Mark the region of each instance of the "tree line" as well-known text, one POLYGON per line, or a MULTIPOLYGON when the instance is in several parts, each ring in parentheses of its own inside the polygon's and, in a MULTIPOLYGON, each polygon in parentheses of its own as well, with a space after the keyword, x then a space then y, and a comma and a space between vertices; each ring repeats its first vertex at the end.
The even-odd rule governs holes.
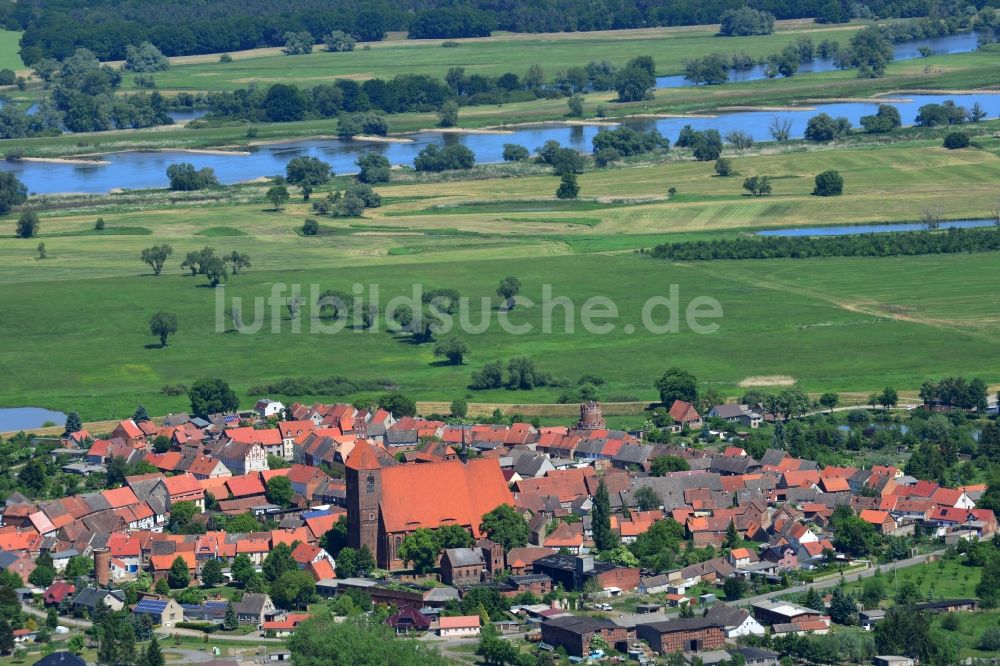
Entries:
POLYGON ((655 258, 684 261, 693 260, 798 258, 845 256, 866 256, 883 257, 887 256, 983 252, 1000 250, 1000 230, 976 228, 967 229, 951 228, 942 233, 923 231, 861 234, 829 237, 745 237, 730 239, 659 244, 647 252, 655 258))
POLYGON ((25 0, 0 7, 0 20, 8 29, 24 31, 21 41, 22 58, 29 65, 45 57, 66 58, 78 47, 89 48, 103 60, 124 60, 126 47, 149 41, 169 56, 223 52, 269 46, 285 46, 287 33, 308 33, 316 44, 336 30, 362 41, 380 41, 388 31, 407 30, 410 38, 441 39, 486 36, 496 29, 517 32, 566 32, 717 23, 725 13, 730 34, 761 34, 774 19, 815 17, 822 22, 842 22, 854 16, 865 18, 928 16, 931 12, 953 14, 970 4, 964 0, 873 0, 851 3, 841 0, 757 0, 753 5, 762 15, 747 17, 743 0, 653 0, 646 2, 627 0, 510 0, 501 4, 487 0, 406 0, 399 2, 376 0, 219 0, 207 4, 180 0, 95 0, 84 5, 74 0, 25 0))

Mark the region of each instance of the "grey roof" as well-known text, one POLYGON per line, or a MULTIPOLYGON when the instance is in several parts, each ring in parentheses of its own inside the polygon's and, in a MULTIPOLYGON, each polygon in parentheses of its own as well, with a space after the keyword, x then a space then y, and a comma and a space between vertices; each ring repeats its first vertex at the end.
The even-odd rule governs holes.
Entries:
POLYGON ((661 633, 669 633, 681 631, 695 631, 715 627, 724 627, 725 625, 718 620, 707 617, 697 617, 693 618, 689 618, 652 622, 643 622, 636 625, 637 629, 648 627, 661 633))
POLYGON ((0 551, 0 569, 6 569, 19 559, 15 553, 7 551, 0 551))
POLYGON ((235 611, 239 614, 253 614, 258 615, 263 612, 264 607, 269 598, 268 595, 259 593, 249 593, 244 595, 243 599, 234 605, 235 611))
POLYGON ((652 454, 654 447, 650 445, 623 445, 613 459, 617 462, 628 464, 644 464, 652 454))
POLYGON ((480 566, 486 564, 481 550, 472 548, 452 548, 445 550, 445 555, 452 566, 480 566))
POLYGON ((635 479, 630 495, 643 486, 651 487, 659 496, 664 507, 685 506, 684 491, 693 488, 703 488, 715 491, 723 490, 719 474, 707 473, 677 473, 662 477, 650 477, 635 479))
POLYGON ((748 456, 736 456, 730 457, 718 455, 713 457, 710 466, 710 471, 733 475, 742 475, 755 468, 759 468, 759 463, 748 456))
POLYGON ((741 405, 733 403, 725 403, 727 404, 718 405, 712 408, 709 413, 710 416, 716 416, 723 419, 736 418, 746 415, 748 411, 741 405))
POLYGON ((774 466, 779 464, 783 460, 786 455, 785 451, 777 449, 767 449, 760 461, 762 465, 767 465, 774 466))
POLYGON ((770 659, 778 659, 779 653, 759 647, 742 647, 729 650, 733 653, 742 655, 747 661, 752 661, 770 659))
POLYGON ((125 599, 123 593, 119 590, 112 591, 88 587, 80 591, 73 600, 73 604, 79 606, 84 606, 90 608, 94 608, 98 602, 102 602, 109 596, 110 596, 124 603, 125 599))
POLYGON ((513 462, 512 465, 515 471, 523 477, 536 477, 541 475, 545 469, 551 469, 552 465, 548 458, 543 454, 531 451, 525 451, 521 449, 515 449, 512 453, 513 462))
POLYGON ((738 626, 744 622, 750 614, 747 610, 730 606, 720 604, 716 604, 709 609, 706 617, 720 622, 727 627, 734 627, 738 626))
POLYGON ((543 629, 546 625, 558 627, 562 629, 576 633, 583 634, 602 629, 615 628, 620 627, 610 619, 595 617, 566 615, 562 615, 557 617, 546 619, 542 624, 543 629))
POLYGON ((457 601, 460 597, 459 593, 457 589, 449 586, 435 586, 424 595, 424 601, 438 603, 447 602, 453 600, 457 601))
POLYGON ((178 414, 170 414, 164 417, 163 424, 164 427, 169 427, 182 425, 192 420, 187 413, 180 413, 178 414))
POLYGON ((33 666, 87 666, 85 660, 76 655, 66 651, 57 651, 43 657, 39 660, 34 662, 33 666))

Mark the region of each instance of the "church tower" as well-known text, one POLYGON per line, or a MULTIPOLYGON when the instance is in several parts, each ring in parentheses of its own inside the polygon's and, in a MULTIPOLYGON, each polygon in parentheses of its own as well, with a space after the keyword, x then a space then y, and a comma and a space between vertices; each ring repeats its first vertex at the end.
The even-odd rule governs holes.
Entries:
POLYGON ((377 563, 381 562, 379 547, 380 502, 382 493, 381 466, 372 445, 364 439, 358 439, 345 464, 347 509, 348 515, 348 546, 357 549, 367 545, 377 563))

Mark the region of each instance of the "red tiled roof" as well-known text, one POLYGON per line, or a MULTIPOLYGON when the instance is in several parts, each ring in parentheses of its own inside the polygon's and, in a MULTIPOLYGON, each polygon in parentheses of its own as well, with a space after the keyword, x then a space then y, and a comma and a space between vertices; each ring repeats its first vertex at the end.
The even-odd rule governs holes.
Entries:
POLYGON ((132 419, 127 419, 120 422, 119 426, 128 437, 133 438, 140 438, 144 437, 144 433, 136 424, 132 419))
POLYGON ((513 498, 501 473, 498 461, 494 459, 474 459, 465 464, 456 461, 387 467, 382 472, 382 491, 381 506, 383 521, 388 532, 410 531, 422 527, 433 528, 450 524, 470 526, 475 537, 480 536, 479 527, 483 515, 503 504, 514 505, 513 498))
POLYGON ((126 485, 120 488, 102 491, 101 495, 107 500, 111 507, 115 509, 140 503, 133 490, 126 485))
POLYGON ((193 475, 185 473, 180 475, 164 478, 164 483, 171 497, 193 493, 203 493, 203 486, 193 475))
POLYGON ((174 553, 163 555, 150 555, 150 561, 154 571, 166 571, 170 569, 174 561, 179 557, 187 564, 188 569, 196 569, 196 557, 194 551, 178 551, 174 553))
POLYGON ((477 615, 471 615, 469 616, 442 616, 439 621, 439 629, 458 629, 481 626, 481 618, 477 615))
POLYGON ((238 498, 265 494, 265 489, 258 474, 251 474, 242 476, 235 476, 227 478, 225 484, 229 490, 233 498, 238 498))
POLYGON ((235 442, 247 444, 260 444, 266 446, 276 446, 282 443, 281 431, 272 428, 259 430, 251 427, 230 428, 225 431, 225 436, 235 442))

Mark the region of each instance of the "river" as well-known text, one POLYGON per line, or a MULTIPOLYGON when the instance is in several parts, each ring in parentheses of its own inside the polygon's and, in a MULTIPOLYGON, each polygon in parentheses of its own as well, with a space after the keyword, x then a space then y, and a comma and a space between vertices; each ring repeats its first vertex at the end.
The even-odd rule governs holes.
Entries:
MULTIPOLYGON (((930 49, 936 55, 972 52, 978 48, 978 34, 973 31, 946 36, 902 42, 894 45, 894 61, 912 60, 921 57, 920 49, 925 47, 930 49)), ((730 70, 729 82, 744 82, 766 79, 766 67, 763 63, 744 70, 730 70)), ((800 64, 797 74, 835 71, 837 69, 832 58, 816 58, 809 62, 800 64)), ((693 85, 682 75, 656 77, 656 88, 672 88, 685 87, 693 85)), ((848 47, 845 42, 841 47, 848 47)))
MULTIPOLYGON (((918 231, 926 229, 926 225, 919 223, 887 223, 883 224, 851 225, 842 225, 777 229, 766 230, 755 232, 757 236, 784 237, 845 236, 872 233, 884 233, 908 231, 918 231)), ((997 224, 991 219, 974 220, 941 221, 939 229, 960 228, 976 228, 993 226, 997 224)))
MULTIPOLYGON (((521 144, 533 151, 550 139, 584 152, 590 152, 592 138, 601 129, 601 125, 552 123, 529 126, 512 126, 509 130, 495 133, 448 133, 429 131, 397 135, 403 142, 390 143, 357 140, 307 139, 253 147, 249 155, 237 153, 221 154, 192 153, 176 150, 160 151, 129 151, 103 156, 104 164, 21 162, 0 162, 0 170, 15 172, 34 194, 48 194, 69 192, 104 193, 116 188, 133 189, 166 187, 166 167, 183 160, 199 168, 212 167, 223 184, 230 184, 283 173, 285 164, 295 156, 312 155, 330 163, 336 173, 355 173, 357 157, 370 152, 382 153, 394 164, 410 165, 423 147, 458 142, 472 149, 479 163, 500 162, 505 143, 521 144)), ((716 116, 694 116, 682 118, 630 118, 623 123, 637 129, 657 129, 672 141, 686 123, 698 130, 717 129, 724 135, 731 130, 743 130, 759 141, 771 139, 767 128, 774 117, 791 122, 791 137, 800 139, 810 117, 820 112, 846 117, 857 127, 861 116, 874 113, 877 100, 870 103, 858 102, 831 103, 779 111, 741 111, 722 113, 716 116)), ((991 118, 1000 114, 1000 95, 983 93, 968 95, 905 95, 905 101, 891 102, 900 111, 904 124, 912 124, 920 105, 952 99, 967 108, 978 101, 991 118)), ((939 54, 972 51, 978 42, 975 33, 964 33, 940 38, 903 43, 895 46, 897 60, 917 57, 919 48, 926 45, 939 54)), ((201 117, 204 111, 178 111, 171 114, 178 123, 201 117)), ((832 62, 819 59, 804 66, 803 71, 825 71, 833 67, 832 62)), ((763 76, 762 68, 733 73, 743 81, 763 76)), ((657 81, 669 85, 690 85, 681 77, 663 77, 657 81)))
MULTIPOLYGON (((503 144, 511 143, 521 144, 533 151, 550 139, 578 150, 590 152, 592 139, 602 126, 588 124, 572 125, 555 123, 511 128, 504 132, 463 134, 428 131, 397 135, 406 142, 392 143, 355 140, 311 139, 255 147, 247 154, 210 154, 179 151, 128 151, 104 156, 105 164, 26 162, 0 162, 0 170, 15 172, 32 193, 45 194, 66 192, 103 193, 116 188, 134 189, 164 187, 167 183, 166 168, 175 162, 188 161, 198 168, 212 167, 222 183, 230 184, 283 173, 285 164, 295 156, 312 155, 330 163, 337 174, 357 172, 355 162, 361 155, 371 152, 383 153, 393 164, 412 164, 415 157, 426 145, 459 142, 471 148, 480 164, 502 161, 503 144)), ((774 117, 791 122, 791 136, 798 139, 802 136, 809 118, 821 112, 845 117, 856 127, 861 116, 875 113, 877 102, 838 102, 778 111, 740 111, 709 116, 628 119, 623 123, 638 129, 657 129, 673 142, 683 126, 689 124, 696 130, 717 129, 724 135, 731 130, 743 130, 759 141, 769 140, 768 126, 774 117)), ((977 101, 992 119, 1000 113, 1000 94, 979 93, 966 95, 905 95, 905 101, 891 102, 900 111, 904 124, 912 124, 920 106, 951 99, 967 108, 977 101)))

